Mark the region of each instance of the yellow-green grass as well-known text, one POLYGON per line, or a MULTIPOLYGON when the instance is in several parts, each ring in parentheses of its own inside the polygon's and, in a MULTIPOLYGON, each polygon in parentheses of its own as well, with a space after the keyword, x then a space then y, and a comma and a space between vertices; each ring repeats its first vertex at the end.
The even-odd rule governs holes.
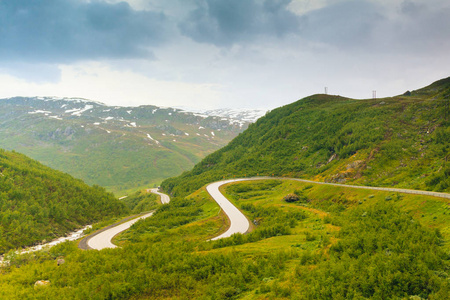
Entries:
MULTIPOLYGON (((344 209, 375 202, 379 200, 391 201, 405 212, 411 213, 414 218, 424 225, 431 228, 440 230, 444 239, 444 246, 448 251, 450 248, 450 202, 448 199, 431 196, 399 193, 366 189, 357 189, 344 186, 337 186, 306 183, 290 180, 281 180, 282 184, 268 190, 260 191, 259 195, 245 199, 247 193, 243 193, 239 196, 233 195, 227 192, 229 186, 236 185, 254 187, 264 181, 252 181, 236 183, 225 186, 222 189, 230 200, 238 206, 247 203, 251 203, 255 205, 274 206, 287 210, 299 209, 312 212, 318 217, 325 218, 328 209, 344 209), (293 191, 298 190, 303 192, 312 203, 306 204, 285 203, 282 198, 293 191)), ((304 225, 306 230, 317 229, 317 225, 315 225, 317 218, 308 218, 293 230, 292 234, 295 235, 302 231, 301 226, 304 225)), ((285 241, 290 239, 295 240, 295 237, 276 237, 268 240, 275 240, 274 245, 278 245, 276 240, 285 241)), ((265 241, 262 245, 269 248, 270 242, 265 241)))
MULTIPOLYGON (((328 248, 336 239, 335 234, 340 228, 329 224, 325 224, 324 219, 330 210, 336 210, 351 209, 357 206, 365 206, 380 200, 390 201, 424 225, 431 228, 440 230, 444 240, 443 246, 446 250, 450 250, 450 207, 448 199, 429 196, 398 193, 366 189, 357 189, 344 186, 336 186, 307 183, 291 180, 276 180, 280 184, 270 189, 258 190, 258 186, 263 185, 266 180, 256 180, 229 184, 221 187, 221 191, 239 208, 244 204, 252 204, 256 206, 275 207, 284 211, 305 211, 309 217, 297 223, 291 230, 291 235, 276 236, 256 242, 210 250, 209 247, 199 247, 200 252, 220 252, 237 251, 250 256, 272 252, 291 249, 302 252, 302 250, 312 251, 328 248), (282 197, 297 190, 301 192, 312 202, 303 204, 299 203, 286 203, 282 197), (232 186, 251 187, 251 192, 237 194, 232 192, 232 186)), ((159 241, 180 240, 205 243, 210 239, 226 231, 229 225, 229 221, 220 208, 203 187, 189 196, 189 201, 195 201, 203 211, 194 222, 160 232, 153 232, 150 227, 146 233, 147 238, 155 238, 159 241)), ((127 234, 119 236, 115 239, 123 244, 127 239, 127 234)), ((247 212, 242 210, 248 217, 253 229, 257 228, 247 212)))
MULTIPOLYGON (((192 194, 188 197, 188 201, 195 202, 201 212, 194 221, 187 224, 169 229, 158 230, 157 228, 147 227, 143 235, 144 235, 143 239, 151 239, 160 242, 175 242, 179 241, 194 242, 204 242, 226 231, 229 226, 229 220, 216 203, 207 192, 205 188, 202 188, 192 194)), ((126 231, 116 236, 114 240, 122 244, 126 244, 126 242, 133 234, 134 227, 132 226, 129 231, 126 231)), ((171 201, 178 201, 175 199, 171 201)))
MULTIPOLYGON (((161 249, 169 249, 170 245, 183 248, 190 247, 186 255, 202 256, 233 258, 235 254, 251 267, 254 262, 265 263, 261 258, 266 258, 272 263, 276 261, 280 268, 273 272, 266 270, 270 275, 262 276, 239 295, 239 299, 288 299, 302 294, 302 288, 313 287, 307 281, 303 281, 301 274, 307 274, 324 267, 322 260, 327 258, 328 248, 338 240, 339 226, 329 224, 328 215, 331 219, 342 210, 368 207, 380 201, 389 201, 410 214, 423 225, 441 230, 446 240, 448 240, 448 200, 423 195, 394 194, 387 192, 349 188, 344 186, 328 186, 288 180, 275 180, 272 185, 263 180, 229 184, 222 189, 229 199, 239 207, 243 204, 251 204, 256 207, 275 208, 277 212, 303 211, 306 215, 305 219, 299 221, 292 227, 289 235, 275 236, 250 243, 211 249, 215 241, 207 242, 210 238, 219 234, 225 230, 227 218, 222 214, 220 209, 203 187, 188 197, 188 201, 203 209, 190 223, 154 233, 150 227, 145 233, 135 232, 142 235, 142 242, 135 245, 124 239, 123 248, 83 254, 75 252, 67 257, 67 264, 58 268, 54 260, 29 265, 20 269, 27 274, 22 276, 16 271, 10 275, 6 273, 2 278, 6 291, 26 287, 30 289, 36 280, 47 279, 54 281, 56 294, 58 276, 64 277, 60 270, 80 268, 78 258, 91 257, 99 260, 118 257, 122 253, 133 253, 160 242, 161 249), (307 196, 309 203, 287 203, 283 200, 284 196, 297 190, 307 196), (252 189, 247 192, 236 193, 236 186, 252 189), (313 260, 303 263, 309 257, 313 260)), ((146 294, 135 295, 135 299, 145 299, 146 295, 151 295, 151 299, 168 298, 177 299, 183 297, 175 292, 158 290, 158 294, 146 294)), ((205 290, 197 289, 190 292, 191 298, 205 296, 205 290)), ((69 287, 62 287, 57 291, 70 293, 69 287)), ((141 262, 130 262, 128 266, 137 267, 141 262)), ((261 225, 254 228, 255 232, 265 225, 262 220, 261 225)), ((122 262, 118 259, 119 263, 125 266, 126 259, 122 262)), ((173 205, 172 210, 181 208, 173 205)), ((135 258, 145 259, 138 254, 135 258)), ((242 210, 250 217, 248 210, 242 210)), ((183 199, 173 199, 174 203, 183 199)), ((448 242, 444 246, 448 248, 448 242)))

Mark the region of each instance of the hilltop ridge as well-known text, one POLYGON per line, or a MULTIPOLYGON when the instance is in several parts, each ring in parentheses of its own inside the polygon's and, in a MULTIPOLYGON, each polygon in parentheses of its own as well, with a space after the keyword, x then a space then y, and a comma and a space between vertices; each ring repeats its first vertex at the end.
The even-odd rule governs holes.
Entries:
POLYGON ((178 177, 165 180, 162 185, 167 190, 179 196, 200 187, 207 182, 234 176, 270 175, 305 178, 322 181, 368 185, 390 186, 441 191, 449 191, 450 185, 449 179, 450 170, 447 163, 450 144, 449 114, 450 78, 446 78, 421 89, 393 97, 386 98, 357 100, 338 96, 320 94, 307 97, 285 106, 273 110, 261 118, 223 148, 209 155, 191 170, 178 177))

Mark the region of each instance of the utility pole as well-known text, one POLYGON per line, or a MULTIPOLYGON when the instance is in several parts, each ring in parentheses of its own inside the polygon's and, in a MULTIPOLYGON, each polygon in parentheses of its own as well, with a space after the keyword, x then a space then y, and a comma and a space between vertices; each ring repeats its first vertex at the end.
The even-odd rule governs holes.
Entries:
POLYGON ((373 90, 372 93, 372 98, 374 99, 378 98, 376 96, 376 90, 373 90))
POLYGON ((328 87, 325 87, 325 93, 327 96, 328 92, 328 87))

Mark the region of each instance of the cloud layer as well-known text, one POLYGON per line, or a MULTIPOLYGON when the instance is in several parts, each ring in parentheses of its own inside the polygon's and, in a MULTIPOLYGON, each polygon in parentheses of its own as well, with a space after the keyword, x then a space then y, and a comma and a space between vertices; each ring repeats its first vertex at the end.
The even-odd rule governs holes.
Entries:
POLYGON ((433 81, 450 75, 450 2, 444 0, 170 0, 0 0, 0 75, 3 81, 0 97, 22 94, 58 95, 65 91, 76 91, 78 96, 116 104, 140 104, 212 106, 238 106, 274 108, 310 94, 323 92, 323 86, 329 86, 329 92, 359 98, 369 97, 376 88, 381 97, 420 87, 433 81))
POLYGON ((164 14, 150 11, 135 11, 125 2, 114 4, 98 1, 85 2, 77 0, 40 0, 36 1, 22 0, 8 0, 0 2, 0 60, 15 60, 35 62, 46 62, 65 63, 80 60, 92 60, 108 58, 151 57, 151 47, 160 45, 164 40, 170 26, 164 14))
POLYGON ((389 51, 400 51, 414 46, 414 50, 421 51, 436 43, 448 48, 450 25, 450 5, 443 1, 393 1, 391 5, 382 5, 370 0, 334 1, 300 15, 291 10, 292 3, 300 0, 197 0, 175 1, 176 8, 170 9, 159 0, 148 1, 153 10, 136 10, 126 2, 108 2, 97 0, 88 1, 82 0, 8 0, 0 2, 0 60, 45 63, 68 63, 79 60, 152 58, 153 52, 163 45, 176 43, 183 35, 195 41, 226 49, 234 45, 247 46, 269 41, 273 43, 293 37, 301 37, 303 49, 314 43, 318 43, 342 49, 383 50, 385 45, 390 45, 389 51), (180 11, 187 12, 181 16, 180 11))
POLYGON ((229 0, 225 1, 217 0, 205 0, 198 2, 198 7, 192 11, 186 20, 182 21, 179 25, 181 32, 198 42, 211 43, 218 46, 229 46, 236 43, 243 43, 252 42, 257 37, 267 37, 274 36, 281 37, 289 33, 295 33, 299 31, 300 18, 287 8, 291 0, 279 0, 265 1, 249 0, 245 1, 239 0, 229 0))

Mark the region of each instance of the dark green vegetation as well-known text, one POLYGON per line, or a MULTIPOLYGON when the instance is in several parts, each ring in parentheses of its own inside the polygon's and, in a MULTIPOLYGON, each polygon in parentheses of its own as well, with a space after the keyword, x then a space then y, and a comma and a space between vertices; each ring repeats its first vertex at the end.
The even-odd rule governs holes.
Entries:
POLYGON ((159 208, 153 217, 139 222, 119 238, 123 248, 100 251, 80 251, 74 243, 66 243, 38 253, 19 256, 9 254, 10 266, 0 269, 0 298, 21 299, 196 299, 407 299, 411 296, 432 299, 447 299, 450 295, 449 275, 450 270, 449 217, 450 212, 446 200, 427 196, 392 194, 388 192, 350 189, 343 187, 313 185, 299 182, 273 180, 239 183, 226 187, 225 192, 246 214, 255 226, 252 233, 212 242, 206 241, 224 230, 218 208, 209 198, 203 188, 185 199, 177 198, 159 208), (308 199, 308 203, 286 203, 282 197, 293 192, 301 193, 308 199), (34 288, 36 280, 50 280, 50 286, 34 288), (65 263, 57 267, 56 258, 64 257, 65 263))
POLYGON ((43 240, 50 240, 65 234, 84 225, 127 213, 126 207, 102 188, 97 186, 91 187, 69 175, 51 169, 18 153, 0 150, 0 253, 4 253, 9 249, 32 245, 43 240))
POLYGON ((450 296, 450 284, 448 278, 450 267, 449 255, 439 247, 442 243, 442 237, 439 231, 435 232, 422 226, 409 215, 402 212, 393 203, 383 200, 379 200, 371 204, 331 216, 327 221, 342 228, 337 236, 338 242, 332 245, 327 254, 321 253, 313 255, 302 261, 302 267, 297 267, 296 273, 301 281, 306 283, 308 287, 305 292, 308 297, 314 299, 345 299, 364 298, 387 299, 405 297, 416 295, 422 298, 445 299, 450 296), (318 266, 311 270, 309 265, 318 266))
POLYGON ((450 135, 450 77, 434 83, 428 87, 399 96, 381 99, 357 100, 328 95, 315 95, 274 110, 267 114, 234 139, 225 147, 206 157, 190 171, 178 177, 165 180, 161 185, 165 190, 175 195, 186 195, 207 183, 224 178, 262 175, 312 178, 323 181, 379 186, 390 186, 439 191, 450 191, 450 167, 449 163, 450 135))
POLYGON ((90 185, 97 184, 119 195, 123 195, 133 191, 158 185, 163 179, 180 174, 189 169, 203 157, 225 145, 247 126, 217 117, 202 117, 175 109, 152 106, 128 107, 111 107, 100 103, 79 99, 22 98, 0 99, 0 148, 21 152, 46 165, 81 179, 90 185))

